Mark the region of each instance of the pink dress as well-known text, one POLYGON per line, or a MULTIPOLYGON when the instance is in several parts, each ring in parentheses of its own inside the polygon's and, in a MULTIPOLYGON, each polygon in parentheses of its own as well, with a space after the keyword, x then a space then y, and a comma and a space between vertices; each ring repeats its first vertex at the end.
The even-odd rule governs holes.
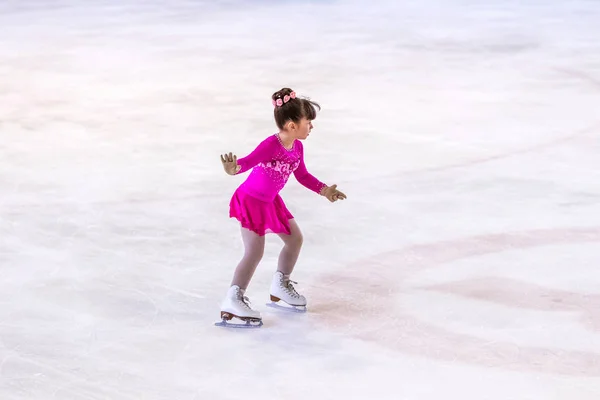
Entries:
POLYGON ((279 195, 292 172, 300 184, 319 194, 321 189, 326 186, 307 171, 304 161, 303 145, 300 140, 295 140, 292 149, 286 149, 275 133, 264 140, 247 156, 236 160, 241 167, 238 175, 252 169, 247 179, 237 188, 230 201, 230 217, 239 220, 242 226, 262 236, 268 233, 281 233, 290 234, 289 220, 294 218, 279 195))

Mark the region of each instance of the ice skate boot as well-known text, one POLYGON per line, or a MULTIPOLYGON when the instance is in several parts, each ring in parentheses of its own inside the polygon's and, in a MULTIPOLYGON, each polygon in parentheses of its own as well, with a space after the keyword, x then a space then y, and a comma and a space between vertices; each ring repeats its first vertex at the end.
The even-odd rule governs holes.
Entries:
POLYGON ((226 297, 221 306, 221 322, 215 323, 216 326, 221 326, 239 328, 252 328, 259 327, 263 325, 260 312, 252 310, 249 305, 249 299, 244 294, 245 291, 235 284, 228 289, 226 297), (245 322, 246 323, 228 323, 234 318, 235 318, 245 322))
POLYGON ((282 272, 278 271, 274 274, 270 289, 270 295, 271 303, 268 303, 267 306, 287 310, 285 311, 306 312, 306 308, 307 302, 305 297, 297 292, 292 284, 293 283, 297 284, 297 282, 290 281, 289 276, 285 276, 282 272), (288 305, 277 304, 281 301, 288 305))

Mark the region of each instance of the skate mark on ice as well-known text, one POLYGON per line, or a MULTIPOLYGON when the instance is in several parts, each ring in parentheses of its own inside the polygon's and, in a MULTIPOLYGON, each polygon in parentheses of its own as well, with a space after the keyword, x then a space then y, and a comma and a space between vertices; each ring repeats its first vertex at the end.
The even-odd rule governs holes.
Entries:
MULTIPOLYGON (((383 179, 387 180, 397 178, 404 175, 443 171, 491 162, 537 151, 552 147, 567 142, 577 139, 590 133, 597 132, 600 128, 600 122, 596 122, 587 127, 566 135, 548 141, 509 151, 489 156, 443 166, 428 167, 414 170, 402 171, 397 171, 393 173, 375 176, 370 179, 376 180, 383 179)), ((586 82, 595 88, 600 90, 600 80, 584 72, 572 69, 564 68, 554 68, 554 70, 570 76, 581 81, 586 82)))
POLYGON ((37 389, 38 382, 51 381, 56 381, 57 378, 65 382, 59 385, 54 385, 54 388, 49 398, 53 399, 58 398, 63 398, 68 393, 77 397, 83 397, 91 399, 107 398, 125 400, 134 400, 138 398, 131 393, 124 392, 122 388, 118 389, 95 380, 87 376, 80 376, 77 370, 68 370, 55 365, 54 360, 48 361, 44 361, 31 357, 22 355, 14 351, 14 353, 9 355, 3 360, 3 364, 6 363, 17 364, 17 366, 11 366, 12 371, 18 371, 19 376, 15 377, 2 376, 4 381, 7 385, 18 385, 24 393, 32 395, 40 390, 37 389), (24 381, 28 384, 23 385, 24 381))
POLYGON ((153 288, 160 288, 173 293, 181 295, 187 297, 199 299, 205 299, 206 297, 207 296, 196 294, 198 293, 193 293, 186 290, 182 289, 176 287, 163 284, 160 284, 154 283, 152 284, 153 288))
MULTIPOLYGON (((407 354, 437 359, 511 370, 540 372, 576 376, 600 376, 600 353, 515 345, 508 342, 499 342, 464 334, 458 334, 422 321, 392 302, 401 292, 415 290, 402 282, 415 273, 457 260, 514 249, 524 249, 544 245, 593 242, 600 242, 600 228, 540 230, 522 232, 476 236, 460 240, 413 246, 380 254, 372 259, 359 261, 343 269, 344 275, 328 274, 318 278, 319 284, 311 289, 313 317, 320 327, 324 327, 407 354)), ((516 300, 508 299, 502 294, 503 301, 515 306, 528 303, 522 298, 528 294, 508 292, 510 296, 519 296, 516 300)), ((567 307, 579 304, 571 297, 567 307)), ((594 313, 595 327, 598 322, 594 313)))
POLYGON ((542 150, 574 140, 600 130, 600 123, 596 123, 586 128, 581 129, 573 133, 545 142, 514 150, 485 157, 483 157, 447 165, 428 167, 412 170, 398 171, 388 174, 372 176, 368 179, 375 181, 380 180, 389 180, 393 181, 404 176, 425 173, 445 171, 459 168, 463 168, 495 161, 542 150))
POLYGON ((425 289, 457 295, 481 301, 486 301, 517 308, 537 310, 566 312, 571 311, 583 313, 583 321, 586 327, 595 331, 600 331, 600 296, 547 288, 537 285, 510 279, 494 277, 489 278, 470 279, 458 282, 429 286, 425 289))
POLYGON ((589 74, 582 71, 568 68, 555 68, 556 71, 572 77, 578 80, 587 82, 589 84, 593 87, 600 90, 600 80, 594 77, 589 74))

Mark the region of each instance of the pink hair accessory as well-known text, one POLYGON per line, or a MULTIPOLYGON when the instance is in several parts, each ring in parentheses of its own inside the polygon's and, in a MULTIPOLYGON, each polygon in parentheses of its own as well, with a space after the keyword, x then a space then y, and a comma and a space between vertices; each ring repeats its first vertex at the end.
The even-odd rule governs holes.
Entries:
POLYGON ((285 95, 283 99, 279 98, 277 100, 273 100, 272 103, 274 106, 278 106, 280 107, 284 104, 290 101, 290 99, 294 99, 296 98, 296 94, 293 90, 289 95, 285 95))

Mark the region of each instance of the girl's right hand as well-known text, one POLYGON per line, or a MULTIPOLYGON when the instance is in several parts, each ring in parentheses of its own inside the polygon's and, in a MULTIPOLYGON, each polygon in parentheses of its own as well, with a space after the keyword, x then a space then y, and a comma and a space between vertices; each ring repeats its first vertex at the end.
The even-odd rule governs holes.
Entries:
POLYGON ((241 168, 241 166, 237 164, 237 156, 232 154, 231 151, 229 154, 221 155, 221 161, 223 165, 223 167, 226 173, 230 175, 236 175, 239 171, 241 168))

